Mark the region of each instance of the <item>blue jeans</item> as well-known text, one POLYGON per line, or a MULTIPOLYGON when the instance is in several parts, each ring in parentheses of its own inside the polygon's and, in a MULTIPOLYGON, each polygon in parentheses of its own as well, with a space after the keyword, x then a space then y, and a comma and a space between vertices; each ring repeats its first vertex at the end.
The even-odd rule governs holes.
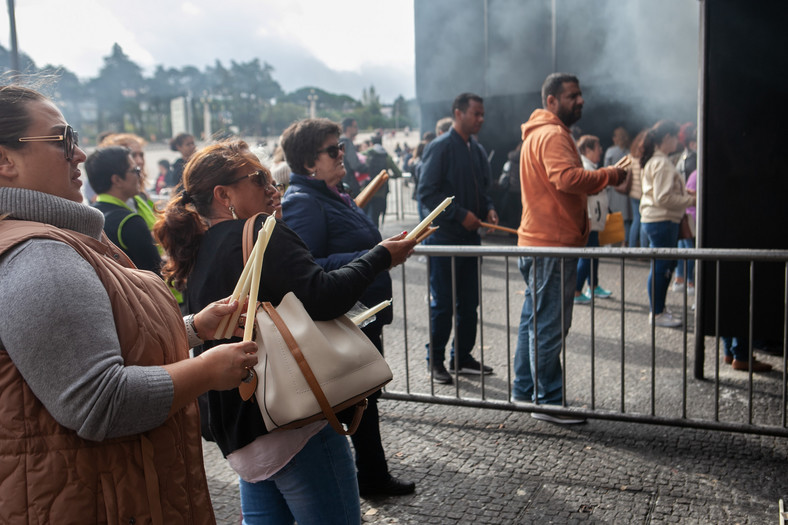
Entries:
POLYGON ((749 353, 746 348, 746 339, 737 337, 726 337, 721 337, 723 344, 723 352, 725 356, 729 356, 738 361, 749 362, 749 353))
MULTIPOLYGON (((684 281, 694 283, 694 275, 695 259, 690 259, 686 261, 687 267, 687 274, 685 278, 684 271, 684 261, 682 260, 677 262, 676 276, 686 280, 684 281)), ((694 239, 678 239, 678 248, 695 248, 694 239)))
MULTIPOLYGON (((582 292, 586 279, 588 281, 591 295, 594 289, 598 284, 598 259, 584 258, 580 258, 577 265, 577 274, 576 291, 582 292)), ((586 246, 589 247, 599 247, 599 231, 591 231, 586 246)))
MULTIPOLYGON (((652 262, 647 285, 651 311, 655 316, 663 313, 665 306, 665 301, 672 274, 677 262, 673 260, 658 259, 652 262), (654 295, 652 298, 652 281, 654 285, 654 295)), ((643 223, 642 227, 648 238, 650 247, 676 247, 678 239, 679 224, 671 221, 661 221, 659 222, 643 223)))
POLYGON ((240 480, 241 505, 244 525, 259 524, 284 524, 291 525, 296 521, 301 525, 334 524, 361 524, 360 502, 355 468, 347 438, 337 433, 328 425, 308 441, 304 448, 284 467, 268 480, 252 483, 240 480))
POLYGON ((632 222, 630 227, 628 243, 628 247, 647 247, 647 240, 642 233, 641 216, 639 210, 640 199, 630 198, 631 209, 632 213, 632 222))
POLYGON ((577 258, 563 259, 564 273, 562 294, 561 268, 562 260, 558 258, 542 258, 520 257, 519 267, 526 284, 525 298, 520 321, 514 364, 515 379, 513 386, 513 396, 516 400, 535 401, 541 404, 563 404, 563 385, 560 358, 562 334, 567 334, 571 325, 573 303, 574 285, 576 280, 577 258), (536 299, 534 304, 533 282, 534 272, 536 276, 536 299), (535 334, 533 329, 535 303, 537 323, 535 334), (564 314, 564 327, 560 326, 562 307, 564 314), (537 378, 537 392, 534 391, 534 377, 537 378))
MULTIPOLYGON (((450 355, 453 361, 456 353, 460 366, 467 361, 475 344, 477 329, 477 309, 479 301, 478 290, 478 259, 474 257, 455 257, 456 303, 456 329, 450 355)), ((445 359, 445 348, 448 343, 452 329, 453 319, 452 282, 452 257, 430 257, 430 272, 429 279, 431 299, 430 305, 432 353, 427 343, 428 359, 437 364, 442 363, 445 359)), ((473 243, 466 244, 480 245, 480 239, 473 243)))

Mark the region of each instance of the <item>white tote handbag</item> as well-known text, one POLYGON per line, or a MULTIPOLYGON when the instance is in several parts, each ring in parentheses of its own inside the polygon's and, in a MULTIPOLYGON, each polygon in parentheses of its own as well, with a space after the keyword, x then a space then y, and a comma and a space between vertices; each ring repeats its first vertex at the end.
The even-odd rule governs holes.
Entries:
POLYGON ((320 419, 326 419, 338 433, 347 435, 355 432, 364 410, 367 396, 379 390, 392 379, 392 372, 381 354, 357 326, 345 315, 330 321, 313 321, 296 296, 290 291, 275 309, 270 303, 262 303, 256 315, 257 326, 258 362, 255 368, 258 378, 256 396, 266 427, 270 431, 277 429, 297 428, 320 419), (357 406, 353 421, 346 431, 337 418, 336 413, 352 406, 357 406))

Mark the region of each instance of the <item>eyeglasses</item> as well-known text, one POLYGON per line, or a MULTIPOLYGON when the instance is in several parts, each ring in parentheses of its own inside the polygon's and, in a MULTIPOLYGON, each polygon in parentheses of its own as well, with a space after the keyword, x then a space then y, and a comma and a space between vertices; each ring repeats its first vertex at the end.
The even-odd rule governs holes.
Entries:
POLYGON ((259 187, 266 188, 272 188, 277 189, 275 185, 268 179, 267 174, 264 170, 259 170, 233 180, 225 185, 232 185, 242 181, 246 179, 250 179, 252 183, 259 187))
POLYGON ((133 173, 140 178, 142 169, 138 166, 135 166, 130 168, 129 168, 128 172, 133 173))
POLYGON ((340 144, 328 146, 324 148, 317 150, 318 155, 319 154, 324 152, 328 154, 331 159, 337 159, 340 151, 344 153, 345 149, 345 143, 341 142, 340 144))
POLYGON ((29 137, 21 137, 17 140, 20 142, 63 142, 63 147, 65 159, 69 161, 73 159, 75 148, 78 147, 78 134, 71 126, 67 125, 62 135, 35 136, 29 137))
POLYGON ((284 193, 287 189, 289 186, 289 184, 278 183, 273 186, 281 193, 284 193))

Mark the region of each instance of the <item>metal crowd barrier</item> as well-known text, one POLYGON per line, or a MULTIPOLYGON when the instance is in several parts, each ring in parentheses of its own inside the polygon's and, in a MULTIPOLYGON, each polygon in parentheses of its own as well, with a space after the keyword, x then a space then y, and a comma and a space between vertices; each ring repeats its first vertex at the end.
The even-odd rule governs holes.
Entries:
POLYGON ((410 173, 405 172, 402 177, 394 179, 389 179, 389 193, 387 197, 387 203, 386 212, 383 220, 403 220, 407 218, 418 218, 417 202, 411 198, 414 186, 414 182, 410 173))
MULTIPOLYGON (((395 282, 395 321, 385 332, 386 357, 395 373, 395 380, 385 389, 384 398, 448 405, 579 416, 588 418, 781 436, 788 436, 787 416, 788 382, 788 251, 643 248, 522 248, 516 247, 418 246, 413 256, 391 275, 395 282), (715 293, 714 337, 695 334, 702 302, 695 311, 693 297, 672 295, 670 307, 679 308, 684 323, 681 330, 651 326, 645 280, 650 267, 658 259, 677 260, 679 265, 686 265, 688 260, 711 261, 717 275, 696 274, 697 291, 708 285, 720 291, 720 264, 730 260, 749 263, 750 304, 747 321, 751 335, 754 319, 752 304, 756 262, 781 263, 785 277, 779 284, 784 300, 777 306, 783 310, 782 355, 765 358, 775 367, 768 373, 739 372, 721 363, 720 314, 719 293, 715 293), (571 330, 562 339, 564 406, 511 401, 514 357, 525 283, 516 266, 519 257, 592 257, 600 260, 600 284, 615 282, 614 295, 618 300, 593 299, 587 309, 575 303, 571 330), (479 316, 474 354, 481 362, 495 366, 496 374, 488 376, 454 376, 453 386, 432 383, 425 359, 430 330, 428 297, 429 256, 472 257, 479 258, 479 316)), ((451 340, 446 349, 447 361, 451 340)))

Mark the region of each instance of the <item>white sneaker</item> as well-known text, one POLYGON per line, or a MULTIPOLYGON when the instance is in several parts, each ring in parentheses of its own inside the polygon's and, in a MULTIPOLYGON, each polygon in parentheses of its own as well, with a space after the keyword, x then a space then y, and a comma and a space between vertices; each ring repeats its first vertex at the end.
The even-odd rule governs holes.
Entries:
POLYGON ((678 282, 674 281, 671 286, 671 291, 674 292, 681 292, 685 291, 686 283, 687 282, 678 282))
POLYGON ((664 312, 655 316, 650 316, 649 321, 657 326, 662 327, 678 327, 682 326, 682 321, 676 319, 672 316, 670 312, 664 310, 664 312))
POLYGON ((693 283, 688 283, 687 288, 687 292, 686 290, 687 295, 694 295, 695 293, 695 287, 693 283))

